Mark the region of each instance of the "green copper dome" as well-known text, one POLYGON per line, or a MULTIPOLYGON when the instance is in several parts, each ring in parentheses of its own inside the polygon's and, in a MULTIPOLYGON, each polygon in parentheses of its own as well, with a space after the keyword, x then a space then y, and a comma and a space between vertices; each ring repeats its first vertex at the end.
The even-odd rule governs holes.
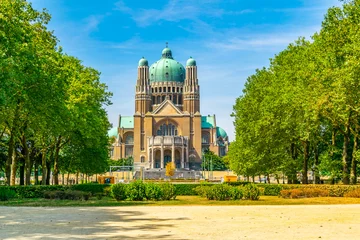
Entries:
POLYGON ((173 59, 171 50, 167 47, 162 51, 162 58, 158 61, 151 65, 149 69, 150 75, 150 82, 184 82, 185 76, 185 69, 182 64, 173 59))
POLYGON ((223 139, 227 137, 227 135, 226 131, 222 128, 220 127, 216 127, 217 137, 222 137, 223 139))
POLYGON ((148 66, 148 61, 143 57, 142 57, 139 62, 138 65, 139 66, 148 66))
POLYGON ((196 66, 196 61, 191 57, 187 60, 186 65, 187 66, 196 66))

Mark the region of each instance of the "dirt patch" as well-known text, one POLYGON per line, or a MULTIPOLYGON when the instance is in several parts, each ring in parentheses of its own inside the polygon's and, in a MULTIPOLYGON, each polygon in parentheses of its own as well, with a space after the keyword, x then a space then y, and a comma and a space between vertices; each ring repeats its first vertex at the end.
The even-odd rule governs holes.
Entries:
POLYGON ((357 239, 360 235, 360 224, 358 218, 360 211, 360 205, 313 205, 309 206, 174 206, 152 207, 87 207, 45 208, 17 207, 0 207, 0 239, 222 239, 340 239, 357 239))

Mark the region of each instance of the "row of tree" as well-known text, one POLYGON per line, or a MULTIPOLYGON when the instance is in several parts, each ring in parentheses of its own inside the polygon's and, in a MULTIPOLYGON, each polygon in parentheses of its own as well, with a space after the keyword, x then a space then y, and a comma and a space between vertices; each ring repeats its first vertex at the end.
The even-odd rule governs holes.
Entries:
POLYGON ((92 68, 83 66, 80 60, 74 57, 64 54, 58 44, 57 38, 46 28, 51 16, 45 11, 36 11, 26 0, 0 0, 0 7, 0 172, 4 170, 7 184, 15 185, 16 174, 20 174, 20 183, 30 185, 30 175, 34 174, 37 183, 40 170, 42 175, 42 184, 49 184, 50 172, 53 172, 54 184, 58 184, 58 173, 82 173, 90 175, 103 172, 107 166, 108 154, 108 141, 107 132, 109 125, 104 107, 110 104, 111 93, 107 91, 106 85, 100 82, 100 73, 92 68))
POLYGON ((290 183, 297 181, 297 174, 301 171, 301 183, 308 183, 308 173, 313 171, 315 180, 318 183, 321 175, 327 175, 334 179, 339 177, 344 184, 355 183, 359 169, 357 163, 360 158, 359 144, 360 128, 360 0, 344 1, 343 6, 330 8, 324 18, 320 32, 313 35, 311 42, 301 38, 271 59, 269 67, 257 70, 255 74, 248 78, 242 95, 236 101, 233 114, 235 118, 236 140, 231 144, 228 157, 231 168, 239 174, 250 176, 267 175, 271 174, 278 175, 284 173, 290 183))

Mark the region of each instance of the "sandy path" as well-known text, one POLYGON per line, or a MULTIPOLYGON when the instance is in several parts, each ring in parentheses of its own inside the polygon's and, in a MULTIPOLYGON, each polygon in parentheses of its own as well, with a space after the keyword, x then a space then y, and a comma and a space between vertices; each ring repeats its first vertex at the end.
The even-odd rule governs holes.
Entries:
POLYGON ((155 207, 113 207, 57 208, 5 207, 0 207, 0 239, 222 239, 327 239, 344 239, 351 240, 360 239, 360 205, 318 205, 314 206, 191 206, 181 207, 177 206, 155 207))

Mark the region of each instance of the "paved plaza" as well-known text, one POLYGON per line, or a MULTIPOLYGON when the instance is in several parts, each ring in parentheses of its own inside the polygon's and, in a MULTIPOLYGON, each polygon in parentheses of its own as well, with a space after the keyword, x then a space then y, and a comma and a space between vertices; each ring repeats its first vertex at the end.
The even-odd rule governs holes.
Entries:
POLYGON ((69 207, 65 208, 15 207, 0 207, 0 239, 92 239, 222 239, 338 239, 359 239, 360 233, 360 205, 316 205, 312 206, 192 206, 136 207, 69 207))

